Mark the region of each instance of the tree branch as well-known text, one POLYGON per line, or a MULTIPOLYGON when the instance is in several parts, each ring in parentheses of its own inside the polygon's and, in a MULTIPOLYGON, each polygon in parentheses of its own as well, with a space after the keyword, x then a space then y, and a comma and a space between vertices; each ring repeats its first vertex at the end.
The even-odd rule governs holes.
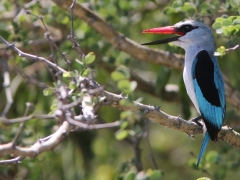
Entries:
MULTIPOLYGON (((104 91, 102 95, 106 97, 105 101, 101 104, 108 106, 114 107, 121 110, 125 110, 140 111, 144 113, 147 118, 153 122, 160 124, 168 128, 172 128, 186 133, 192 135, 200 133, 202 133, 201 129, 198 125, 191 121, 187 121, 183 119, 178 116, 172 116, 162 111, 157 109, 153 106, 146 105, 136 102, 134 102, 134 106, 129 106, 131 107, 121 106, 119 102, 125 97, 108 92, 104 91)), ((223 126, 221 130, 218 135, 218 138, 224 141, 225 141, 229 144, 234 146, 240 148, 240 134, 227 126, 223 126)))
MULTIPOLYGON (((33 157, 42 152, 50 150, 57 146, 70 131, 72 127, 67 121, 64 121, 63 123, 58 129, 51 137, 48 141, 42 142, 38 141, 29 148, 21 147, 17 146, 13 146, 13 143, 3 144, 0 146, 0 152, 1 156, 5 155, 6 154, 13 154, 18 156, 27 157, 33 157)), ((2 161, 0 161, 0 164, 5 163, 2 161)))

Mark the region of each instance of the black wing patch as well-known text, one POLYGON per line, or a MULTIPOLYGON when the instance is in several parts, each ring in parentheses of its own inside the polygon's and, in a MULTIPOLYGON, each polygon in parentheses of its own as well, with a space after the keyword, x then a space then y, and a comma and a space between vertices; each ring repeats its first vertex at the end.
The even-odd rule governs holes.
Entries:
POLYGON ((218 91, 214 82, 214 66, 213 62, 211 58, 206 50, 201 50, 197 55, 197 59, 195 67, 195 71, 193 74, 193 78, 196 78, 198 84, 200 88, 205 99, 210 103, 215 106, 219 107, 221 106, 218 91))

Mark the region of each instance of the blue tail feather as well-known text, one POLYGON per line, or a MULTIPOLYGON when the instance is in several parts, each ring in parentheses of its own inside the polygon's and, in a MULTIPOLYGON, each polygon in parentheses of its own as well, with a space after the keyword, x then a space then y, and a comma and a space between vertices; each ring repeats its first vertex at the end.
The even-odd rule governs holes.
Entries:
POLYGON ((203 140, 201 148, 198 159, 197 166, 198 167, 204 153, 210 139, 210 137, 208 133, 209 132, 206 132, 203 140))

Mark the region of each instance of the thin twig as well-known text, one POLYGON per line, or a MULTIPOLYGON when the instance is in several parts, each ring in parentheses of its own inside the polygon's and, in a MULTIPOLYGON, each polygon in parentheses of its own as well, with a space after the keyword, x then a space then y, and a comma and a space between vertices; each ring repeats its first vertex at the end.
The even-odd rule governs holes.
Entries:
POLYGON ((49 119, 53 119, 57 117, 56 116, 55 114, 48 114, 50 115, 46 114, 46 115, 44 114, 42 115, 30 115, 25 117, 17 118, 10 119, 4 118, 0 118, 0 122, 4 123, 8 123, 9 124, 23 122, 28 121, 34 119, 40 119, 42 120, 47 119, 45 120, 49 119))
POLYGON ((157 164, 156 160, 154 156, 154 154, 152 150, 152 148, 150 144, 149 137, 149 132, 147 132, 147 136, 146 139, 149 151, 150 151, 149 156, 153 164, 154 168, 155 169, 159 169, 158 165, 157 164))
POLYGON ((0 160, 0 165, 16 164, 18 164, 22 162, 25 158, 25 157, 18 156, 18 157, 12 159, 6 160, 0 160))
MULTIPOLYGON (((11 143, 14 145, 15 145, 23 130, 25 125, 25 121, 24 121, 20 123, 19 128, 13 139, 11 143)), ((32 106, 32 104, 30 103, 26 103, 26 109, 24 115, 25 118, 29 112, 29 111, 32 106)))
POLYGON ((240 47, 239 43, 238 45, 235 46, 231 48, 229 48, 224 51, 228 52, 233 51, 240 47))
POLYGON ((79 44, 76 40, 75 34, 74 31, 73 15, 75 3, 76 3, 76 0, 73 0, 71 5, 69 9, 70 9, 71 24, 71 28, 70 35, 69 34, 68 39, 73 43, 73 47, 78 53, 81 60, 83 59, 84 55, 84 54, 81 49, 79 44))
POLYGON ((57 65, 53 63, 45 58, 30 54, 22 52, 22 51, 17 48, 16 48, 14 44, 11 44, 5 40, 1 35, 0 37, 0 41, 2 41, 5 45, 6 43, 6 46, 16 52, 17 52, 20 57, 25 57, 29 59, 38 61, 42 61, 46 63, 51 67, 52 67, 62 73, 68 72, 57 65))
POLYGON ((84 119, 80 119, 79 118, 78 116, 78 120, 76 120, 72 119, 68 114, 66 117, 67 121, 71 124, 87 130, 100 129, 112 128, 119 127, 120 125, 120 121, 116 121, 111 123, 97 124, 88 124, 80 122, 80 120, 82 120, 82 121, 86 119, 82 118, 84 119))

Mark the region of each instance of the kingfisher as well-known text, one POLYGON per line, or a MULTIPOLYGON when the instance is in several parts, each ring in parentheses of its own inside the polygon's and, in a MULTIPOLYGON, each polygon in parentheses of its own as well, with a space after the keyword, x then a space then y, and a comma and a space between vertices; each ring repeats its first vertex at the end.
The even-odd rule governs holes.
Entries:
POLYGON ((169 34, 173 34, 178 35, 173 37, 142 44, 143 45, 151 45, 162 44, 171 42, 175 45, 185 49, 185 58, 183 74, 184 83, 188 94, 195 107, 204 123, 203 128, 204 136, 198 159, 196 166, 198 167, 210 139, 217 142, 219 132, 223 124, 225 115, 226 107, 225 92, 224 83, 221 71, 219 67, 218 61, 214 53, 216 49, 215 42, 211 29, 200 21, 190 20, 184 20, 172 26, 160 27, 144 30, 141 33, 169 34))

